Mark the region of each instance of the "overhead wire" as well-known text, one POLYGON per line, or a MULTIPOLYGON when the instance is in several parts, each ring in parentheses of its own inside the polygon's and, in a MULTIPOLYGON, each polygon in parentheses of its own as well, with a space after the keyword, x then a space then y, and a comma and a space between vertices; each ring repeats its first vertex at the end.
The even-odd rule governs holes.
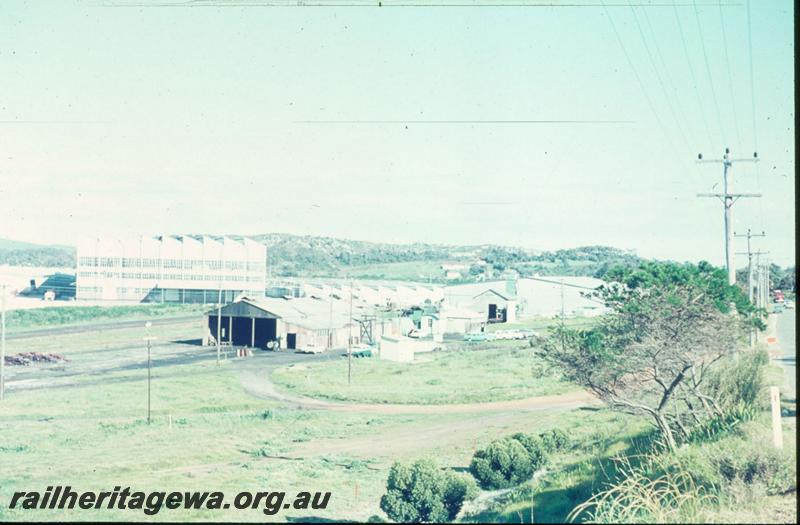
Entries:
MULTIPOLYGON (((747 0, 746 7, 746 12, 748 44, 748 49, 751 103, 752 129, 754 154, 758 152, 758 142, 756 110, 755 99, 754 76, 753 57, 752 34, 751 9, 751 1, 747 0)), ((759 166, 760 162, 756 162, 754 167, 756 182, 758 193, 761 193, 761 183, 759 166)), ((762 232, 764 230, 763 203, 763 199, 758 199, 759 213, 759 221, 762 232)))
POLYGON ((631 69, 649 108, 653 114, 659 127, 677 158, 684 164, 682 155, 680 155, 671 137, 663 123, 651 99, 635 65, 632 60, 630 55, 606 5, 605 0, 601 0, 601 4, 611 26, 616 38, 631 69))
POLYGON ((697 80, 688 50, 688 49, 682 23, 677 8, 677 0, 673 0, 673 9, 682 43, 682 47, 691 77, 693 89, 696 95, 699 110, 703 123, 704 128, 708 139, 709 147, 713 147, 714 143, 708 122, 705 113, 704 107, 698 86, 697 80))
POLYGON ((741 134, 739 129, 738 120, 736 109, 736 102, 734 94, 733 81, 729 57, 726 33, 722 4, 720 1, 718 5, 724 53, 726 65, 729 89, 731 103, 730 108, 737 139, 737 146, 739 151, 742 151, 742 147, 741 134))
MULTIPOLYGON (((658 45, 658 41, 656 33, 653 28, 647 10, 643 8, 642 10, 656 56, 660 63, 667 81, 668 86, 675 99, 675 106, 671 105, 669 97, 667 100, 671 107, 677 108, 673 112, 673 116, 676 120, 676 122, 680 121, 679 128, 682 124, 684 137, 688 151, 692 150, 691 144, 696 143, 691 132, 691 127, 681 108, 677 94, 677 90, 672 80, 672 75, 669 74, 669 69, 658 45)), ((637 26, 644 42, 644 36, 637 18, 637 26)), ((666 97, 666 89, 659 75, 659 80, 666 97)), ((654 70, 658 71, 652 59, 648 51, 654 70)), ((630 9, 634 10, 633 5, 630 9)))
POLYGON ((720 133, 723 143, 726 139, 717 97, 710 66, 703 36, 702 27, 698 10, 696 0, 693 0, 693 5, 700 41, 705 66, 710 87, 720 133))

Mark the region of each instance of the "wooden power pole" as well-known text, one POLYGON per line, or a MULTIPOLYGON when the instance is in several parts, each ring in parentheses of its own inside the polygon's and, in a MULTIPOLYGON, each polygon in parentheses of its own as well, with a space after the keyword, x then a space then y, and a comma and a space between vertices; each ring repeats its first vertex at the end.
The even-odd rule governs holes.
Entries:
MULTIPOLYGON (((737 237, 746 237, 747 241, 747 252, 736 252, 739 254, 744 255, 746 254, 748 258, 748 297, 751 304, 754 304, 753 259, 752 261, 754 253, 751 248, 751 237, 765 237, 765 232, 758 234, 752 234, 749 227, 746 234, 733 234, 737 237)), ((753 327, 749 327, 749 346, 753 349, 755 342, 755 335, 753 327)), ((757 252, 760 254, 766 252, 757 252)))
POLYGON ((699 197, 715 197, 720 199, 724 206, 724 215, 725 261, 728 274, 728 283, 732 285, 736 282, 733 241, 733 225, 732 206, 739 198, 748 197, 761 197, 761 194, 749 193, 732 193, 732 176, 730 172, 734 162, 759 162, 757 152, 754 152, 753 158, 739 158, 735 159, 731 158, 729 148, 726 148, 722 159, 718 160, 714 159, 704 160, 702 154, 698 154, 698 163, 723 163, 723 193, 703 193, 696 195, 699 197))

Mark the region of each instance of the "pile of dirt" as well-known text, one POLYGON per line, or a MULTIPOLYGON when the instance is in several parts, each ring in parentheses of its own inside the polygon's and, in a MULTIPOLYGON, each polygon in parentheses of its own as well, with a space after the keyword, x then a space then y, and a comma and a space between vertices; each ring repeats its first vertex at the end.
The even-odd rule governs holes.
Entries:
POLYGON ((11 366, 30 366, 36 363, 58 363, 65 362, 68 360, 61 355, 49 353, 28 352, 21 353, 5 357, 5 364, 11 366))

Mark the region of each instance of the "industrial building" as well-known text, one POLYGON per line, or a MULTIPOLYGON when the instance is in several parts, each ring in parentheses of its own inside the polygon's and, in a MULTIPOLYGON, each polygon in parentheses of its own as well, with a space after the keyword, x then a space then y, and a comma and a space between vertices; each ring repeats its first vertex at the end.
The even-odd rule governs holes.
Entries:
MULTIPOLYGON (((454 310, 459 310, 462 317, 464 312, 477 312, 485 323, 512 323, 516 321, 516 298, 514 281, 488 281, 479 283, 449 286, 444 289, 444 308, 450 307, 454 310)), ((470 324, 474 323, 474 319, 470 319, 470 324)))
POLYGON ((180 235, 164 235, 155 237, 143 236, 126 239, 96 237, 80 239, 77 249, 77 299, 150 302, 210 303, 233 301, 238 295, 264 296, 266 281, 266 248, 263 244, 244 238, 239 240, 227 237, 180 235))
POLYGON ((280 348, 292 350, 312 347, 319 349, 346 348, 350 337, 352 344, 375 344, 381 335, 399 334, 408 327, 399 318, 389 319, 379 319, 374 314, 376 309, 362 301, 345 299, 306 297, 295 298, 243 297, 222 307, 219 313, 216 309, 206 312, 203 327, 203 345, 215 345, 218 332, 221 344, 266 349, 271 342, 276 342, 280 348), (218 316, 222 323, 218 327, 218 316))
POLYGON ((572 317, 592 317, 603 313, 607 310, 599 300, 586 297, 586 294, 603 284, 602 280, 590 277, 576 276, 544 276, 546 277, 523 278, 519 279, 516 284, 519 315, 526 317, 553 317, 561 314, 562 308, 565 315, 572 317))

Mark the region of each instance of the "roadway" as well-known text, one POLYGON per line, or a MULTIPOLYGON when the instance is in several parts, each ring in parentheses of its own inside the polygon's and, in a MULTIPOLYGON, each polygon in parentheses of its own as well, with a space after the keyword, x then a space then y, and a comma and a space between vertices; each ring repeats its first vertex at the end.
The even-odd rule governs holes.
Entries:
POLYGON ((777 315, 777 330, 776 335, 781 352, 780 356, 776 358, 776 362, 784 368, 785 379, 785 383, 792 393, 793 399, 796 399, 796 354, 795 309, 788 309, 777 315))

